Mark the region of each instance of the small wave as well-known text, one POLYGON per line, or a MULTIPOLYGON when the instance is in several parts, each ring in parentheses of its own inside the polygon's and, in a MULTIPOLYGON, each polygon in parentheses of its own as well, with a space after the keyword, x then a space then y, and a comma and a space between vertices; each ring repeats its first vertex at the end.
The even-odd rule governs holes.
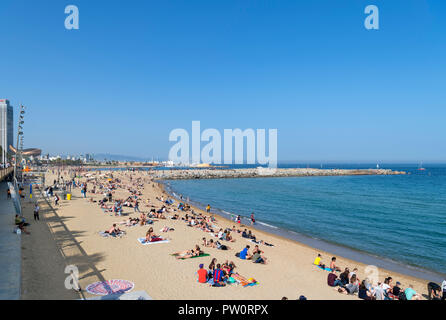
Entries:
POLYGON ((235 214, 222 210, 220 211, 228 215, 235 216, 237 216, 235 214))
POLYGON ((266 223, 260 222, 256 222, 256 223, 267 226, 274 229, 280 229, 278 227, 271 225, 270 225, 266 223))

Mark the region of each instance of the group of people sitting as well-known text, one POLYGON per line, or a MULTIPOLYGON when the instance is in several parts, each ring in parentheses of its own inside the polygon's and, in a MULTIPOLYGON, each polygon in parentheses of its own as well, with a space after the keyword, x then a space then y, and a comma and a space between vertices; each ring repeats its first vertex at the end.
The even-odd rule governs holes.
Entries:
POLYGON ((243 260, 250 260, 254 263, 267 264, 267 258, 263 255, 261 254, 265 253, 261 250, 260 250, 258 245, 255 245, 255 247, 251 255, 250 251, 249 253, 250 247, 248 244, 241 252, 236 253, 236 257, 237 257, 243 260))
MULTIPOLYGON (((342 271, 336 264, 336 257, 332 257, 329 269, 321 262, 321 256, 319 253, 316 259, 315 258, 314 264, 324 269, 329 270, 327 281, 328 286, 335 288, 339 293, 348 294, 357 294, 360 299, 367 300, 421 300, 423 297, 414 290, 413 285, 409 284, 407 288, 403 289, 400 282, 398 280, 393 286, 393 278, 389 276, 382 281, 378 281, 375 285, 367 278, 361 281, 357 276, 358 268, 351 270, 347 267, 342 271), (335 272, 340 272, 339 277, 335 272)), ((433 295, 436 299, 440 297, 441 287, 433 283, 429 283, 428 286, 429 295, 433 295)))
POLYGON ((221 287, 225 286, 228 282, 230 277, 235 276, 234 270, 236 267, 233 261, 229 262, 227 261, 222 264, 217 263, 217 259, 213 258, 209 266, 208 270, 204 269, 204 265, 202 264, 199 265, 199 270, 197 271, 198 277, 198 283, 207 283, 211 286, 216 287, 221 287))

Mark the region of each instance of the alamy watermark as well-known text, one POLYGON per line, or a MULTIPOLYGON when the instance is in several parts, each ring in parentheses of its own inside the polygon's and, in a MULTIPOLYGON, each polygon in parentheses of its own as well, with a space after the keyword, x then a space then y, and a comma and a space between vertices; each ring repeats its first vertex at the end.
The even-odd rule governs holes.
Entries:
POLYGON ((364 27, 368 30, 379 30, 379 10, 377 6, 375 5, 369 5, 365 8, 364 13, 368 15, 364 21, 364 27))
POLYGON ((76 29, 74 30, 79 30, 79 10, 77 6, 75 5, 69 5, 65 7, 65 14, 69 14, 68 15, 65 19, 64 25, 67 30, 71 30, 76 29))
MULTIPOLYGON (((268 129, 268 142, 266 139, 266 129, 253 129, 249 128, 242 131, 241 129, 224 129, 223 136, 217 129, 209 128, 201 132, 201 125, 200 121, 192 121, 192 131, 190 136, 188 131, 184 129, 175 129, 170 132, 169 139, 170 142, 177 142, 171 148, 169 152, 169 160, 178 165, 184 165, 204 163, 213 164, 244 164, 246 159, 246 164, 252 164, 267 165, 270 170, 277 168, 277 129, 268 129), (208 143, 202 148, 203 142, 208 143), (265 153, 268 148, 268 155, 265 153)), ((265 168, 264 174, 268 174, 268 170, 265 168)))

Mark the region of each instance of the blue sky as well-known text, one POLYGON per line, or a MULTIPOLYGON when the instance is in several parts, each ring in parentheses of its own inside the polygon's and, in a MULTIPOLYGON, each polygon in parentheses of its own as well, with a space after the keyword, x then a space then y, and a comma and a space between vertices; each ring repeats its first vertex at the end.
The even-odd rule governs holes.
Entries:
POLYGON ((200 120, 203 128, 278 128, 278 160, 389 161, 446 161, 446 88, 446 1, 400 0, 301 1, 295 0, 235 1, 185 0, 181 1, 27 0, 1 0, 0 5, 0 37, 2 45, 0 52, 0 97, 9 99, 16 108, 20 102, 28 107, 25 128, 25 147, 39 147, 49 153, 106 153, 166 158, 172 144, 168 140, 170 130, 177 128, 190 129, 192 120, 200 120), (364 8, 371 3, 380 8, 380 31, 364 29, 364 8), (77 5, 80 11, 80 30, 66 30, 64 8, 70 4, 77 5))

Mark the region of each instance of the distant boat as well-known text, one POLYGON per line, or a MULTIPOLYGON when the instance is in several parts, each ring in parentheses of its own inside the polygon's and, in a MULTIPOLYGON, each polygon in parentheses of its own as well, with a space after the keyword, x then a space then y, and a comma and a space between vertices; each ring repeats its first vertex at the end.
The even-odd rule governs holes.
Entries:
POLYGON ((423 168, 422 163, 423 162, 421 162, 418 169, 420 171, 424 171, 427 169, 423 168))
POLYGON ((376 168, 379 169, 379 164, 378 165, 377 163, 376 168))

